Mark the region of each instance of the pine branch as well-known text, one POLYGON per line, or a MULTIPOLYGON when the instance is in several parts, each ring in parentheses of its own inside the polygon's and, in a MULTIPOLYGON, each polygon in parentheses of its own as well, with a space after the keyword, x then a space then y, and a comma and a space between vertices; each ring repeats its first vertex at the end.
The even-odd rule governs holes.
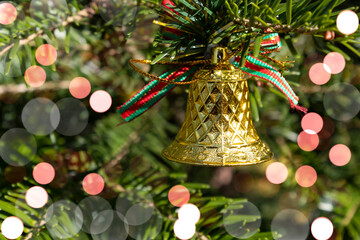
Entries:
MULTIPOLYGON (((306 27, 304 26, 295 28, 290 25, 282 25, 278 24, 266 23, 265 24, 258 21, 250 21, 249 19, 245 19, 237 18, 238 19, 234 19, 234 22, 242 26, 244 26, 250 29, 256 28, 264 30, 264 31, 269 29, 269 28, 278 33, 305 33, 314 34, 319 33, 319 29, 316 25, 316 27, 306 27)), ((327 32, 325 31, 320 31, 323 32, 327 32)))
MULTIPOLYGON (((95 13, 92 7, 86 7, 86 8, 80 11, 74 16, 70 16, 60 24, 62 25, 60 26, 64 27, 72 23, 81 21, 82 20, 87 18, 91 18, 95 13)), ((28 44, 37 38, 45 34, 45 30, 40 30, 36 33, 34 33, 30 35, 25 39, 21 39, 19 42, 19 46, 22 46, 28 44)), ((6 53, 12 49, 13 46, 14 48, 15 43, 12 43, 4 48, 1 52, 0 50, 0 56, 4 55, 6 53)), ((55 26, 53 27, 46 30, 51 32, 59 28, 59 26, 55 26)))

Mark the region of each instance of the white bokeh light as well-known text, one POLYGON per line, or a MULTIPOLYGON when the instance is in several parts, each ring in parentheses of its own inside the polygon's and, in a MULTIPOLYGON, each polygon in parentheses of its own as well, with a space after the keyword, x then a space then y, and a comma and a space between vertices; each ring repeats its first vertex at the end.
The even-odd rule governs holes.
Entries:
POLYGON ((181 219, 179 219, 175 222, 174 227, 174 232, 177 238, 184 240, 186 240, 192 238, 196 231, 196 229, 195 224, 192 223, 188 221, 181 219))
POLYGON ((333 232, 333 225, 331 221, 327 218, 323 217, 318 217, 320 218, 315 219, 312 224, 311 227, 311 232, 314 238, 318 240, 326 240, 330 238, 332 236, 333 232))
POLYGON ((1 227, 1 231, 4 236, 9 239, 15 239, 19 237, 20 237, 23 232, 24 228, 23 222, 18 218, 13 216, 7 218, 2 222, 1 227))
POLYGON ((38 186, 34 186, 27 190, 26 194, 25 195, 25 199, 28 205, 33 208, 41 208, 46 205, 46 204, 48 201, 48 196, 47 191, 43 188, 38 186))
POLYGON ((348 35, 352 34, 357 31, 359 24, 359 19, 356 13, 350 10, 343 10, 338 16, 336 22, 338 30, 342 33, 348 35))
POLYGON ((193 204, 185 204, 181 206, 178 212, 178 218, 181 220, 195 224, 199 221, 200 217, 200 212, 198 208, 193 204))

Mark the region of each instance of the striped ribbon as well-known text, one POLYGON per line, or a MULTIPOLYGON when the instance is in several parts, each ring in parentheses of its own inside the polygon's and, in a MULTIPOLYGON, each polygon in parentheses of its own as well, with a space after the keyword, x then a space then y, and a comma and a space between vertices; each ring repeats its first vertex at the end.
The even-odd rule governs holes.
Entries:
MULTIPOLYGON (((307 109, 298 105, 299 98, 292 89, 280 72, 272 66, 265 62, 252 56, 251 51, 246 57, 245 66, 240 68, 240 56, 236 56, 235 60, 232 64, 248 75, 263 79, 269 82, 278 88, 288 99, 292 108, 297 109, 298 111, 306 113, 307 109)), ((117 109, 118 111, 124 119, 125 121, 129 122, 145 112, 160 100, 173 89, 176 85, 171 83, 161 82, 157 80, 153 80, 143 88, 125 103, 117 109)), ((185 82, 190 80, 194 74, 201 66, 196 65, 194 66, 188 66, 176 67, 168 70, 159 77, 170 81, 179 82, 185 82)), ((278 33, 271 33, 264 36, 261 43, 262 53, 267 53, 281 48, 281 42, 278 33)))

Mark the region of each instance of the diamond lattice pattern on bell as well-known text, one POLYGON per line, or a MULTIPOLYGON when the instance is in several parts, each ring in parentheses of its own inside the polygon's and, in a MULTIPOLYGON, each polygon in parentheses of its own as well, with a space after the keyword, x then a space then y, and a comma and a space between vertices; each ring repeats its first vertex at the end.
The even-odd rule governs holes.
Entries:
POLYGON ((199 70, 194 78, 198 78, 198 81, 190 85, 186 114, 184 122, 174 142, 163 151, 163 156, 168 159, 174 161, 187 164, 218 166, 231 166, 257 164, 271 159, 273 155, 267 145, 260 139, 252 122, 250 108, 249 93, 247 81, 241 71, 237 69, 226 67, 228 69, 216 70, 199 70))

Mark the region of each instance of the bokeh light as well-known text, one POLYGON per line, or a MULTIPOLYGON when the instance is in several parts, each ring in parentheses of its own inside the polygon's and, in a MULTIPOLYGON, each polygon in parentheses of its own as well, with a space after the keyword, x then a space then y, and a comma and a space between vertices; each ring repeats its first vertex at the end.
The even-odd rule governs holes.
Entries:
POLYGON ((74 136, 82 132, 87 126, 89 117, 89 113, 85 105, 80 101, 76 99, 70 98, 65 98, 60 100, 56 103, 60 112, 60 122, 57 126, 56 131, 63 135, 68 136, 74 136))
POLYGON ((323 126, 322 130, 318 134, 320 138, 330 138, 334 132, 335 130, 335 125, 333 121, 328 117, 323 117, 323 126))
POLYGON ((189 203, 181 206, 178 212, 178 218, 185 221, 195 224, 200 220, 200 211, 196 205, 189 203))
POLYGON ((320 85, 322 85, 326 83, 330 80, 331 76, 331 72, 330 68, 326 65, 322 63, 316 63, 310 68, 309 73, 309 77, 311 81, 315 84, 320 85))
POLYGON ((162 214, 158 211, 154 211, 152 217, 145 223, 141 225, 129 225, 129 227, 128 234, 133 238, 137 240, 148 239, 154 239, 158 238, 160 232, 163 226, 163 219, 162 214), (151 229, 151 231, 148 230, 151 229))
POLYGON ((125 217, 129 225, 136 226, 141 225, 149 221, 152 216, 155 209, 154 208, 152 205, 144 203, 137 203, 133 205, 127 210, 125 217))
POLYGON ((266 172, 266 177, 268 180, 270 182, 274 184, 280 184, 284 182, 287 178, 288 174, 288 170, 286 166, 283 163, 279 162, 273 162, 267 167, 266 172))
POLYGON ((328 66, 330 68, 331 74, 337 74, 343 71, 345 67, 346 63, 345 59, 342 54, 341 54, 337 52, 331 52, 326 55, 324 59, 324 64, 328 66))
POLYGON ((311 134, 319 133, 322 130, 323 126, 323 121, 322 117, 318 114, 313 112, 310 112, 303 116, 301 123, 302 128, 306 133, 311 134))
POLYGON ((310 187, 314 185, 317 179, 317 174, 314 168, 310 166, 305 165, 297 169, 295 176, 296 182, 302 187, 310 187))
POLYGON ((24 107, 22 111, 21 117, 23 124, 27 131, 35 135, 45 136, 53 132, 58 125, 60 121, 60 112, 58 108, 55 103, 50 100, 46 98, 35 98, 28 102, 24 107))
POLYGON ((250 173, 246 172, 239 171, 234 175, 232 180, 232 184, 235 190, 240 193, 246 193, 250 192, 253 188, 255 183, 254 178, 250 173))
POLYGON ((318 217, 320 218, 315 219, 312 224, 311 227, 311 232, 314 238, 318 240, 326 240, 330 238, 332 236, 333 232, 333 225, 331 221, 327 218, 323 217, 318 217))
POLYGON ((54 167, 50 164, 45 162, 43 162, 36 165, 33 170, 33 176, 34 180, 40 184, 48 184, 52 182, 55 177, 55 171, 54 167))
POLYGON ((35 208, 41 208, 46 205, 46 204, 48 200, 48 195, 45 189, 41 187, 38 186, 34 186, 27 190, 25 197, 26 202, 30 207, 35 208))
POLYGON ((139 10, 137 6, 136 5, 128 6, 128 3, 131 3, 131 1, 125 2, 127 1, 117 0, 96 0, 99 10, 101 16, 104 20, 108 22, 109 21, 112 25, 116 26, 120 26, 123 27, 127 32, 127 24, 133 22, 136 15, 139 10))
POLYGON ((272 220, 271 226, 271 230, 273 234, 274 239, 281 240, 305 240, 309 234, 310 226, 309 228, 309 223, 305 215, 301 212, 295 209, 285 209, 276 214, 276 216, 272 220), (280 235, 282 237, 277 237, 280 235))
POLYGON ((112 104, 112 99, 109 93, 106 93, 108 92, 102 90, 98 90, 93 93, 90 98, 90 105, 92 109, 96 112, 102 113, 107 111, 110 108, 112 104))
POLYGON ((18 218, 13 216, 9 217, 8 217, 2 222, 1 227, 1 231, 4 236, 9 239, 16 239, 22 235, 24 228, 23 222, 18 218))
POLYGON ((83 224, 83 215, 81 209, 74 203, 68 200, 62 200, 54 203, 47 209, 45 221, 46 221, 46 228, 52 237, 56 239, 66 239, 70 238, 75 235, 79 232, 83 224))
POLYGON ((17 16, 17 11, 15 7, 11 3, 5 2, 4 3, 0 3, 0 24, 7 25, 11 24, 12 23, 16 20, 17 16))
POLYGON ((357 31, 359 24, 359 19, 356 13, 350 10, 343 10, 337 17, 336 24, 339 31, 344 34, 349 35, 357 31))
POLYGON ((119 212, 110 210, 106 210, 102 212, 94 219, 94 220, 91 225, 91 232, 101 231, 101 233, 96 234, 92 234, 92 238, 95 240, 106 240, 110 239, 123 240, 127 239, 129 227, 124 216, 119 212), (100 229, 99 225, 103 227, 103 229, 100 229), (112 218, 112 221, 107 220, 112 218))
POLYGON ((87 233, 94 234, 98 234, 104 232, 110 225, 113 219, 112 208, 109 202, 103 198, 98 196, 89 196, 79 202, 79 206, 82 211, 83 215, 83 223, 82 230, 87 233), (91 229, 91 224, 97 217, 97 224, 92 224, 95 226, 91 229), (106 211, 110 211, 110 213, 106 214, 106 211), (102 213, 103 218, 97 216, 101 216, 102 213))
POLYGON ((270 183, 266 177, 261 178, 257 179, 257 185, 256 189, 259 195, 266 198, 270 198, 274 197, 278 193, 280 189, 280 185, 270 183))
POLYGON ((76 77, 71 81, 69 86, 69 90, 72 96, 79 99, 82 99, 86 97, 90 94, 91 89, 91 85, 89 81, 86 78, 82 77, 76 77))
POLYGON ((46 73, 44 69, 39 66, 31 66, 25 71, 24 78, 27 84, 31 87, 39 87, 43 85, 45 83, 46 79, 46 73))
POLYGON ((61 23, 64 21, 67 15, 68 11, 68 6, 66 0, 32 0, 29 8, 30 16, 35 20, 47 23, 50 26, 61 23), (44 21, 44 17, 45 19, 47 21, 44 21))
POLYGON ((52 45, 48 44, 43 44, 37 48, 35 55, 36 59, 41 65, 48 66, 54 63, 56 63, 55 62, 57 58, 57 50, 52 45))
POLYGON ((354 86, 346 83, 337 83, 330 86, 327 90, 324 95, 323 103, 327 114, 332 118, 341 121, 348 121, 355 117, 359 113, 360 109, 360 93, 358 89, 354 86))
POLYGON ((104 188, 105 184, 104 180, 99 174, 95 173, 90 173, 84 178, 82 183, 84 191, 89 194, 92 195, 96 195, 102 192, 104 188))
POLYGON ((112 209, 108 209, 100 212, 97 214, 93 216, 93 220, 91 221, 87 231, 92 234, 97 235, 102 233, 108 230, 108 229, 111 225, 113 221, 115 213, 114 212, 112 209))
POLYGON ((21 182, 23 181, 25 176, 26 176, 26 168, 22 166, 17 167, 9 165, 5 168, 5 178, 8 182, 12 183, 16 183, 21 182))
POLYGON ((223 217, 223 224, 227 232, 232 236, 236 238, 246 239, 249 238, 258 232, 261 224, 261 217, 260 213, 258 209, 255 205, 250 202, 238 200, 239 201, 233 201, 225 210, 223 217), (247 217, 241 217, 245 215, 247 217))
POLYGON ((183 205, 184 204, 188 203, 188 202, 190 198, 190 194, 188 190, 185 186, 180 185, 176 185, 169 190, 168 197, 169 200, 172 205, 175 206, 179 207, 183 205))
POLYGON ((307 133, 304 131, 303 131, 298 135, 297 140, 298 146, 304 151, 312 151, 317 148, 317 147, 319 144, 319 136, 316 134, 311 134, 307 133))
POLYGON ((329 158, 332 163, 337 166, 343 166, 347 164, 351 159, 351 150, 345 145, 341 144, 337 144, 330 149, 329 154, 329 158))
POLYGON ((177 238, 182 239, 180 240, 185 240, 189 239, 193 237, 196 231, 196 227, 195 224, 192 223, 182 219, 179 219, 175 222, 174 227, 174 232, 177 238))
POLYGON ((13 166, 24 166, 35 157, 37 150, 37 144, 36 140, 33 135, 29 134, 25 129, 18 128, 14 128, 5 132, 0 139, 0 155, 4 161, 13 166))

